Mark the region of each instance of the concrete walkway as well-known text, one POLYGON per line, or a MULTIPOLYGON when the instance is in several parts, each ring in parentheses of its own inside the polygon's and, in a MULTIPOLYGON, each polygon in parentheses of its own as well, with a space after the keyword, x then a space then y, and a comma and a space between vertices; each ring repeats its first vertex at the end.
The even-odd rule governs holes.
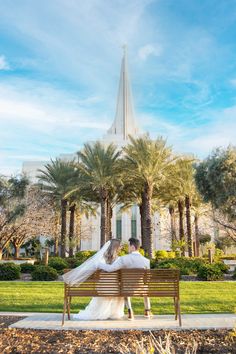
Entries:
POLYGON ((8 312, 0 312, 0 315, 27 316, 26 318, 15 323, 9 326, 12 328, 44 329, 53 330, 158 330, 162 329, 175 330, 206 329, 232 329, 236 324, 236 314, 188 314, 182 315, 182 327, 178 327, 178 321, 175 321, 173 315, 165 315, 155 316, 151 319, 147 319, 142 316, 135 316, 135 320, 129 322, 126 317, 122 320, 89 321, 67 320, 62 328, 61 324, 62 314, 46 313, 26 313, 20 312, 16 313, 8 312))

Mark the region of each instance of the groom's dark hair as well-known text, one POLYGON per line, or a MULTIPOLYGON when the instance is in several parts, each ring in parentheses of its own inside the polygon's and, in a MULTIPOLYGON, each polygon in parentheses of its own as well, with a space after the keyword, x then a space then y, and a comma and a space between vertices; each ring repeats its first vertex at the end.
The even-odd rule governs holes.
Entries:
POLYGON ((130 238, 129 241, 130 246, 134 246, 136 250, 138 250, 140 246, 140 241, 138 239, 134 238, 130 238))

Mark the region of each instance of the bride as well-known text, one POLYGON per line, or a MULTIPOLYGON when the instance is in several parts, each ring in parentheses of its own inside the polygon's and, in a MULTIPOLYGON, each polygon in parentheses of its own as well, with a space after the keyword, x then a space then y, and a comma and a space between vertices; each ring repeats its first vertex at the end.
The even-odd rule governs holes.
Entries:
MULTIPOLYGON (((120 249, 120 241, 116 239, 112 239, 105 244, 94 256, 90 258, 86 261, 80 266, 63 275, 63 281, 69 285, 78 285, 83 282, 91 276, 98 268, 99 263, 101 262, 109 264, 112 264, 118 260, 118 253, 120 249)), ((118 297, 94 297, 90 302, 85 309, 86 310, 81 310, 77 315, 73 315, 73 319, 84 320, 94 320, 117 319, 121 319, 124 315, 124 298, 118 297)))

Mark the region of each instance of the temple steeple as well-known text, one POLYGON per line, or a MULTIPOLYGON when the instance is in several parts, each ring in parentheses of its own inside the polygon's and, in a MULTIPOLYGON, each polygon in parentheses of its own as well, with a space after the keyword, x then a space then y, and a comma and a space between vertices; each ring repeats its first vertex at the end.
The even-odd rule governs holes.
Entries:
POLYGON ((137 135, 138 131, 135 120, 134 114, 132 94, 130 84, 128 71, 127 58, 127 46, 125 45, 123 46, 124 52, 121 67, 119 87, 117 101, 115 118, 113 123, 111 127, 108 131, 108 135, 115 135, 119 136, 123 140, 127 140, 129 135, 133 136, 137 135))

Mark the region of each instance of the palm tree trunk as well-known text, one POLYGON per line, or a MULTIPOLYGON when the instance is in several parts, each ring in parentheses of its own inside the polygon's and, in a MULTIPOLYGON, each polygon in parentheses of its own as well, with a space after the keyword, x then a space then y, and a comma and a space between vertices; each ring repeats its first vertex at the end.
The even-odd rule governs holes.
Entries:
POLYGON ((195 234, 196 250, 196 256, 199 257, 200 253, 200 249, 199 234, 199 227, 198 223, 199 221, 199 217, 197 213, 196 212, 194 218, 195 234))
POLYGON ((59 215, 56 215, 55 218, 54 223, 55 221, 54 228, 54 255, 57 256, 59 255, 59 215))
POLYGON ((146 240, 145 227, 144 228, 145 222, 145 218, 143 204, 142 202, 139 206, 140 215, 141 229, 141 244, 143 249, 146 250, 147 250, 146 240))
POLYGON ((111 205, 111 204, 112 203, 108 202, 108 239, 111 240, 112 238, 112 221, 113 211, 111 205))
POLYGON ((65 258, 66 254, 66 235, 67 217, 67 200, 62 199, 61 202, 61 233, 60 248, 61 257, 65 258))
POLYGON ((171 228, 171 240, 172 246, 173 246, 176 240, 176 232, 175 215, 175 211, 173 206, 171 204, 169 207, 170 220, 171 228))
POLYGON ((107 207, 106 205, 107 209, 106 208, 107 212, 107 228, 106 241, 111 240, 112 238, 112 218, 113 212, 109 198, 107 200, 107 207))
POLYGON ((0 248, 0 260, 2 260, 3 250, 4 249, 0 248))
POLYGON ((187 234, 188 252, 189 257, 192 257, 193 255, 193 241, 192 236, 191 219, 191 206, 190 197, 188 196, 185 197, 186 216, 187 234))
POLYGON ((107 192, 105 189, 101 189, 100 194, 101 213, 101 227, 100 225, 101 233, 100 244, 101 248, 105 243, 107 238, 107 201, 108 197, 107 192))
POLYGON ((78 213, 77 214, 76 220, 77 218, 76 231, 77 238, 76 247, 76 252, 79 252, 81 249, 81 242, 82 226, 82 222, 81 215, 82 214, 78 213))
MULTIPOLYGON (((179 220, 179 237, 180 241, 185 242, 184 229, 184 215, 183 217, 184 209, 184 204, 182 200, 179 200, 178 203, 179 220)), ((184 246, 182 246, 181 249, 181 255, 184 256, 184 246)))
POLYGON ((146 184, 144 191, 144 208, 145 222, 144 229, 145 227, 146 241, 146 247, 147 249, 145 250, 150 258, 153 258, 153 232, 152 221, 151 208, 152 188, 148 185, 146 184))
POLYGON ((69 257, 73 257, 74 245, 73 243, 74 239, 74 235, 75 217, 75 204, 74 204, 69 208, 70 214, 69 232, 69 257))

